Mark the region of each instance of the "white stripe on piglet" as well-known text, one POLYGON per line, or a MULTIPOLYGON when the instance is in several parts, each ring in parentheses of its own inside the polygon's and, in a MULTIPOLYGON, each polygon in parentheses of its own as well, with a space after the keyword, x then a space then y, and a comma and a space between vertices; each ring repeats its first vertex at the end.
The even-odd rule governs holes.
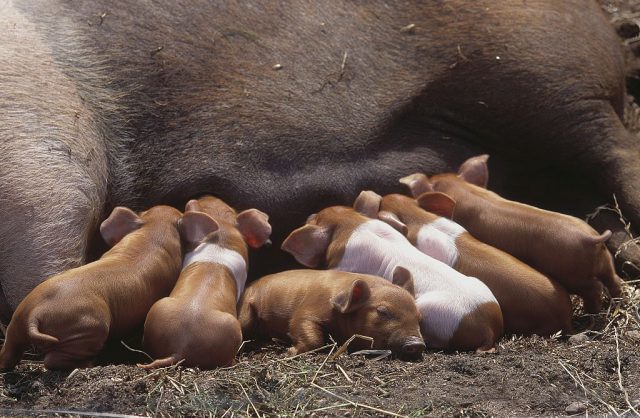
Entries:
POLYGON ((237 299, 238 301, 245 287, 247 276, 247 267, 244 258, 236 251, 230 250, 213 243, 202 243, 192 251, 185 255, 183 263, 183 270, 191 264, 198 262, 220 264, 226 266, 231 272, 236 282, 237 288, 237 299))
POLYGON ((476 278, 463 275, 445 264, 419 251, 400 233, 384 222, 377 220, 371 220, 362 224, 353 231, 346 245, 343 257, 335 269, 345 271, 378 275, 391 281, 395 267, 399 265, 409 270, 413 277, 417 305, 423 317, 421 328, 426 331, 425 339, 429 338, 428 344, 433 347, 442 347, 453 337, 462 318, 484 303, 498 302, 487 286, 476 278))
POLYGON ((466 231, 462 226, 448 219, 441 217, 434 221, 421 227, 418 233, 416 247, 426 254, 446 264, 451 267, 455 265, 459 257, 459 253, 455 242, 458 237, 466 231))

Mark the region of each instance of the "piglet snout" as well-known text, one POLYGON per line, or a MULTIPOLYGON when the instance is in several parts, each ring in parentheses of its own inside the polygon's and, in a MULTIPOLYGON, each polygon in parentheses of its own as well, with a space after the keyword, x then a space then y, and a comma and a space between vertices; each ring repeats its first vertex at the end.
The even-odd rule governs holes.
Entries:
POLYGON ((426 348, 425 344, 421 338, 415 337, 411 337, 405 341, 401 348, 403 354, 411 356, 416 356, 422 353, 426 348))

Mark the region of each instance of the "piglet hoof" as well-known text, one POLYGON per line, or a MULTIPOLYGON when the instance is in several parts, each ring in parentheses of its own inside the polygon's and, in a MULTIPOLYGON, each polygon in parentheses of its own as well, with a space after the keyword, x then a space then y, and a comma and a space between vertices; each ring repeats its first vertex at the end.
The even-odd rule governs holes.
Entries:
POLYGON ((476 349, 476 354, 497 354, 497 350, 495 346, 489 347, 491 348, 481 347, 476 349))
POLYGON ((287 350, 286 355, 288 357, 293 357, 299 354, 299 350, 294 346, 292 347, 291 347, 287 350))
POLYGON ((614 254, 614 261, 617 269, 622 276, 630 280, 634 280, 640 278, 640 246, 637 237, 626 241, 619 245, 617 250, 614 254))
POLYGON ((605 242, 608 248, 614 257, 614 261, 617 272, 623 277, 630 280, 640 277, 640 243, 635 232, 618 208, 606 206, 600 208, 588 217, 588 223, 600 233, 608 230, 612 231, 612 236, 605 242))
POLYGON ((589 314, 595 315, 601 312, 603 304, 602 298, 602 294, 603 290, 601 286, 596 287, 597 292, 594 294, 583 298, 583 306, 585 311, 589 314))
POLYGON ((585 330, 593 330, 595 327, 596 323, 596 319, 594 315, 589 315, 589 320, 585 327, 585 330))

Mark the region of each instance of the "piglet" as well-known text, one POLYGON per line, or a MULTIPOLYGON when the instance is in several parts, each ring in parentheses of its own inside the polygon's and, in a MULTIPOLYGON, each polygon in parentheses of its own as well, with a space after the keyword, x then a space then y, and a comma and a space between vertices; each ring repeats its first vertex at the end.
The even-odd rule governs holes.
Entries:
POLYGON ((210 368, 232 364, 242 341, 241 328, 237 318, 236 304, 244 289, 247 276, 247 266, 248 258, 247 243, 256 248, 266 243, 271 233, 267 215, 256 209, 246 210, 238 214, 223 201, 210 195, 187 203, 185 213, 179 224, 180 231, 187 248, 181 273, 171 294, 155 303, 149 312, 145 321, 143 342, 146 352, 159 359, 140 367, 151 368, 167 366, 182 361, 185 366, 210 368))
POLYGON ((177 224, 182 214, 170 206, 156 206, 138 215, 125 207, 116 207, 100 228, 101 235, 112 248, 96 261, 52 277, 38 285, 19 305, 8 327, 5 343, 0 353, 0 369, 10 370, 19 362, 25 349, 32 344, 45 354, 44 364, 47 369, 64 369, 90 366, 93 357, 99 353, 108 338, 125 336, 141 326, 153 303, 170 292, 179 274, 182 258, 181 244, 177 224))
POLYGON ((453 200, 443 193, 432 193, 418 201, 404 195, 392 194, 383 197, 371 191, 361 192, 354 205, 371 217, 376 217, 388 223, 406 236, 412 244, 424 253, 452 267, 463 274, 476 277, 487 285, 499 302, 504 318, 505 333, 547 335, 561 330, 571 331, 572 305, 568 294, 563 287, 514 257, 504 252, 479 241, 469 234, 463 227, 449 219, 452 215, 454 204, 453 200), (427 212, 419 205, 427 205, 433 208, 437 206, 438 214, 427 212))
POLYGON ((292 232, 283 243, 282 248, 294 255, 299 262, 308 267, 324 266, 336 270, 373 274, 391 280, 399 266, 409 271, 414 280, 416 304, 421 315, 421 331, 428 347, 459 350, 493 351, 496 342, 503 332, 503 319, 499 304, 487 286, 476 278, 465 276, 439 261, 417 250, 403 235, 387 224, 377 219, 370 219, 348 207, 334 206, 309 217, 306 225, 292 232))
MULTIPOLYGON (((586 312, 595 313, 601 311, 603 283, 612 297, 620 297, 622 281, 615 272, 611 256, 604 244, 611 235, 610 231, 599 234, 585 222, 577 218, 505 199, 486 189, 488 181, 487 154, 467 159, 460 168, 458 174, 448 173, 428 177, 423 174, 414 174, 399 180, 410 188, 414 197, 426 202, 427 198, 424 193, 443 192, 456 201, 452 219, 463 226, 477 239, 502 250, 512 255, 560 283, 570 292, 582 297, 586 312)), ((428 211, 434 207, 430 204, 424 204, 428 211)))
MULTIPOLYGON (((419 315, 413 300, 413 281, 407 271, 399 268, 393 281, 397 286, 379 277, 336 271, 304 270, 291 270, 263 277, 249 285, 239 303, 239 317, 245 337, 277 338, 291 341, 293 345, 288 351, 288 355, 296 355, 321 347, 330 334, 340 345, 355 334, 372 337, 374 349, 389 349, 398 354, 414 357, 421 354, 425 347, 419 328, 419 315)), ((371 348, 371 344, 355 339, 350 348, 371 348)))

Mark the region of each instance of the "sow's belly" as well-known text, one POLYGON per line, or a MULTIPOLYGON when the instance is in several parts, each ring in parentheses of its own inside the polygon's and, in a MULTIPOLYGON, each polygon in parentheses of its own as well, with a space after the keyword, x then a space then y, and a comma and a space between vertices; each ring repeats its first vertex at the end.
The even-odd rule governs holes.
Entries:
POLYGON ((25 2, 24 9, 50 44, 58 66, 82 65, 67 69, 82 95, 95 99, 97 119, 104 119, 113 131, 132 135, 122 149, 127 173, 112 169, 112 186, 125 183, 116 177, 130 175, 135 185, 132 191, 112 187, 109 201, 115 204, 137 203, 146 207, 159 203, 184 204, 188 199, 207 192, 218 196, 239 209, 255 207, 269 213, 274 232, 274 256, 283 256, 275 249, 290 231, 301 224, 309 214, 331 204, 350 204, 362 189, 372 189, 381 194, 403 190, 397 179, 415 171, 434 172, 455 169, 461 161, 479 152, 518 148, 520 155, 529 153, 542 139, 555 146, 554 138, 539 126, 563 133, 566 127, 546 123, 538 109, 553 108, 557 114, 567 114, 564 86, 571 85, 571 104, 583 97, 607 97, 618 78, 610 75, 619 54, 611 46, 614 36, 595 6, 575 7, 577 2, 506 2, 495 8, 495 2, 456 2, 455 13, 439 4, 400 3, 392 9, 385 2, 281 3, 232 3, 201 1, 196 6, 182 7, 178 1, 141 4, 113 0, 104 2, 55 3, 54 11, 38 2, 25 2), (594 28, 593 40, 598 48, 583 42, 584 27, 594 28), (578 62, 587 76, 575 82, 572 71, 578 62), (415 29, 401 30, 411 22, 415 29))
POLYGON ((301 138, 297 143, 291 142, 283 147, 279 138, 273 138, 273 144, 247 145, 236 144, 233 150, 223 147, 207 151, 186 149, 175 153, 184 156, 179 160, 165 162, 165 167, 141 182, 148 185, 148 189, 142 191, 142 200, 151 204, 167 202, 180 206, 189 199, 204 194, 214 194, 239 210, 255 207, 269 214, 273 230, 273 241, 277 246, 295 228, 303 224, 309 215, 331 205, 351 205, 361 190, 374 190, 381 194, 406 191, 399 178, 415 172, 440 172, 456 168, 460 161, 479 152, 479 148, 467 142, 436 132, 429 131, 422 125, 404 124, 384 134, 384 138, 364 145, 344 144, 345 139, 338 137, 323 149, 312 138, 301 138))

